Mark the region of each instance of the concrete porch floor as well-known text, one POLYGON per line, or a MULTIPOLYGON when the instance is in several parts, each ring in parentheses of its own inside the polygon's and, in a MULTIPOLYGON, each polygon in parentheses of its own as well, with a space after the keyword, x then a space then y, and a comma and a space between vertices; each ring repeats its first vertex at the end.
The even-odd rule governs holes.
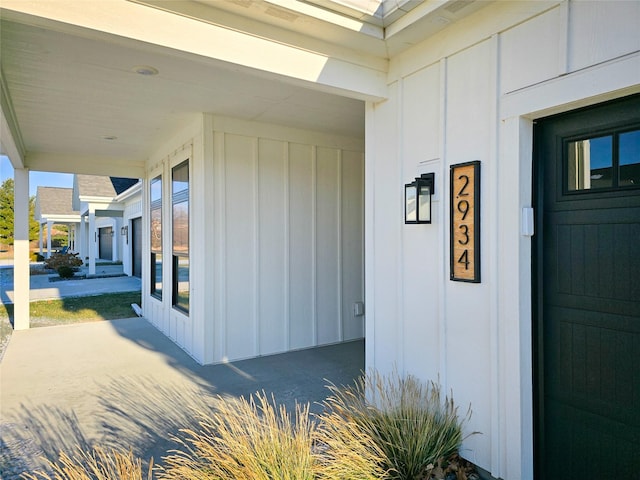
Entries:
POLYGON ((142 317, 129 319, 65 326, 49 327, 14 332, 0 367, 0 417, 1 427, 0 478, 18 478, 19 473, 39 466, 41 455, 57 457, 58 450, 72 451, 75 445, 91 445, 97 442, 104 446, 118 446, 132 449, 135 454, 145 459, 153 457, 156 464, 175 444, 168 438, 182 428, 196 427, 195 410, 206 411, 215 405, 216 396, 245 396, 263 390, 291 410, 296 402, 312 402, 312 411, 321 411, 318 403, 328 396, 327 381, 339 385, 351 384, 364 368, 364 341, 358 341, 212 366, 201 366, 142 317))

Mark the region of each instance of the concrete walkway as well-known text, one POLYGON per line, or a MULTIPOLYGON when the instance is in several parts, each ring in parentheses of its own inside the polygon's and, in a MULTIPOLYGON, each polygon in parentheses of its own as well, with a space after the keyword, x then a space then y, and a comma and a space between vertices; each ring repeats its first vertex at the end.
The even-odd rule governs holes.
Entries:
MULTIPOLYGON (((139 278, 126 276, 99 278, 75 279, 60 281, 49 281, 58 278, 57 274, 48 275, 30 275, 30 301, 93 295, 122 292, 137 291, 141 290, 141 282, 139 278)), ((3 267, 0 271, 0 302, 5 304, 12 303, 14 299, 13 282, 13 268, 3 267)), ((122 265, 117 265, 96 266, 96 275, 113 275, 122 274, 122 265)), ((79 274, 86 274, 86 266, 79 274)))
POLYGON ((0 478, 18 478, 19 472, 36 467, 40 455, 56 456, 59 449, 71 450, 76 445, 100 444, 132 448, 136 455, 159 462, 168 449, 176 447, 168 438, 182 428, 197 426, 194 410, 207 411, 214 407, 217 395, 234 396, 246 395, 263 390, 291 408, 295 402, 311 402, 314 412, 322 408, 316 404, 328 395, 325 378, 339 385, 351 383, 364 368, 364 342, 360 341, 214 366, 201 366, 143 318, 130 319, 15 331, 0 366, 0 416, 1 428, 0 478))

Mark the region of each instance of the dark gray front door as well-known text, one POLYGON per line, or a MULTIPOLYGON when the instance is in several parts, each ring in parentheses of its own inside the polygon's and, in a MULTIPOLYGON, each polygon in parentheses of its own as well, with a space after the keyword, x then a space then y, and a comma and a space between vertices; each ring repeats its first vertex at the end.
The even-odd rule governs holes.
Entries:
POLYGON ((536 193, 537 232, 534 244, 534 291, 535 438, 537 478, 548 480, 576 478, 640 479, 640 96, 633 97, 538 121, 535 128, 536 193))
POLYGON ((131 234, 132 248, 132 276, 141 277, 142 273, 142 221, 140 217, 132 220, 131 226, 132 230, 131 234))
POLYGON ((99 259, 112 260, 112 249, 113 233, 112 227, 99 228, 99 259))

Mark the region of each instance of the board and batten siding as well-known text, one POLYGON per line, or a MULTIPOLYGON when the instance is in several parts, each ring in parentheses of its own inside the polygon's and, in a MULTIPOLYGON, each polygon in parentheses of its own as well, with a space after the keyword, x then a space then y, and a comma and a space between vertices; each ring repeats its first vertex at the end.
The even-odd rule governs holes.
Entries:
MULTIPOLYGON (((364 155, 362 140, 202 114, 167 142, 149 162, 143 203, 148 204, 148 180, 163 174, 163 271, 164 285, 163 298, 159 300, 149 295, 149 258, 143 258, 143 307, 146 318, 201 363, 217 363, 358 339, 364 337, 364 316, 354 316, 354 303, 364 301, 364 155), (190 312, 187 316, 171 307, 171 233, 170 180, 171 166, 190 157, 190 312)), ((149 242, 147 205, 145 211, 144 242, 149 242)))
POLYGON ((532 119, 640 91, 640 2, 495 2, 391 59, 388 81, 389 97, 385 102, 366 104, 365 225, 367 328, 366 368, 413 374, 424 380, 438 380, 447 392, 451 390, 462 414, 470 404, 473 414, 464 431, 480 433, 465 439, 461 454, 499 478, 533 479, 531 295, 531 239, 521 233, 521 211, 532 204, 532 119), (475 160, 481 160, 481 284, 449 281, 449 166, 475 160), (426 172, 435 172, 435 192, 432 225, 403 225, 402 186, 426 172))
POLYGON ((214 245, 221 267, 215 287, 220 289, 216 336, 217 352, 215 361, 240 359, 362 338, 364 334, 364 319, 353 315, 353 303, 364 301, 363 282, 363 152, 295 139, 265 138, 244 133, 217 132, 213 135, 217 144, 216 171, 219 179, 218 186, 219 218, 214 221, 220 230, 214 245))

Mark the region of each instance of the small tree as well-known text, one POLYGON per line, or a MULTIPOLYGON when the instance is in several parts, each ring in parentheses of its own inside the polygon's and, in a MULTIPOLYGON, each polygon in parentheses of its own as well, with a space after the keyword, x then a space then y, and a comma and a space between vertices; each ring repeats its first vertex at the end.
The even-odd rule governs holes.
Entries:
MULTIPOLYGON (((9 245, 14 245, 14 190, 15 186, 13 178, 7 178, 0 186, 0 238, 3 242, 9 245)), ((39 231, 38 223, 35 218, 35 196, 29 197, 29 240, 34 240, 38 239, 39 231)))

